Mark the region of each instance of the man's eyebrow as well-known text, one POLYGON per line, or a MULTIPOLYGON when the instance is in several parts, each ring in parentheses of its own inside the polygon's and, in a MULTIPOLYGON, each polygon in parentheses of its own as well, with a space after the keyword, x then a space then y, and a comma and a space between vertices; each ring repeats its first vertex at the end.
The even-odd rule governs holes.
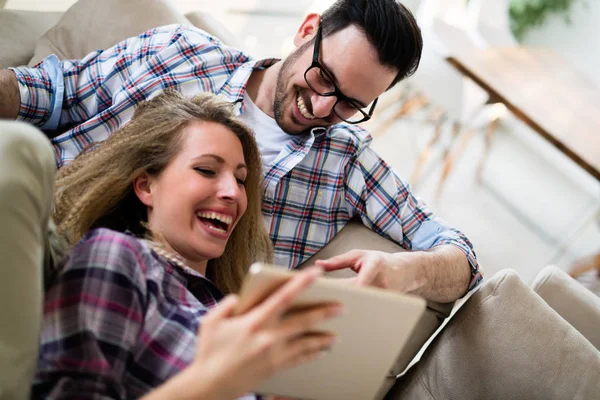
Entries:
MULTIPOLYGON (((342 90, 340 89, 339 88, 339 82, 335 75, 332 71, 330 67, 327 66, 324 62, 320 61, 319 61, 326 70, 329 75, 333 78, 334 82, 340 91, 342 90)), ((347 98, 361 106, 361 107, 366 109, 367 105, 361 101, 351 97, 347 96, 344 94, 347 98)))
MULTIPOLYGON (((195 161, 199 161, 205 158, 210 158, 214 160, 220 164, 225 164, 225 160, 220 156, 215 154, 209 153, 208 154, 204 154, 200 156, 195 157, 191 160, 195 161)), ((241 163, 236 166, 236 169, 248 169, 247 165, 243 163, 241 163)))

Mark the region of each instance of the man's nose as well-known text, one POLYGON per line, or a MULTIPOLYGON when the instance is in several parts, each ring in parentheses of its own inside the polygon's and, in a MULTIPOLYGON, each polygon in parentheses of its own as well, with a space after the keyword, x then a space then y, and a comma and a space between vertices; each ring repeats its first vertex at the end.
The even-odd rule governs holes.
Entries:
POLYGON ((311 99, 313 115, 317 118, 326 118, 330 116, 333 112, 333 108, 337 100, 336 96, 320 96, 314 93, 311 99))

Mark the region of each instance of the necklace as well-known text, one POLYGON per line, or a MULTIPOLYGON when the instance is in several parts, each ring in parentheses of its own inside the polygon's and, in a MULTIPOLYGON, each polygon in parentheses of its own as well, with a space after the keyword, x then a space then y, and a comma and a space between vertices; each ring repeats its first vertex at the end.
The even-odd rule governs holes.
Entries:
POLYGON ((164 249, 161 244, 151 241, 145 240, 149 247, 153 249, 156 253, 164 258, 168 261, 180 267, 185 270, 192 269, 186 265, 186 264, 183 260, 183 258, 164 249))

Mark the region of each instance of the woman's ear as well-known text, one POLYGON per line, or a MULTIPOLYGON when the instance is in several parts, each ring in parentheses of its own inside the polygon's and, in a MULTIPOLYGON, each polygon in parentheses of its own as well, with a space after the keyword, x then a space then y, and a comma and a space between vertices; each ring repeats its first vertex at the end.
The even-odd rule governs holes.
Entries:
POLYGON ((320 14, 312 13, 307 15, 302 23, 299 28, 293 40, 295 46, 299 47, 310 40, 316 33, 321 21, 320 14))
POLYGON ((133 180, 133 188, 137 196, 142 203, 148 207, 153 207, 152 188, 152 178, 148 173, 144 172, 139 175, 133 180))

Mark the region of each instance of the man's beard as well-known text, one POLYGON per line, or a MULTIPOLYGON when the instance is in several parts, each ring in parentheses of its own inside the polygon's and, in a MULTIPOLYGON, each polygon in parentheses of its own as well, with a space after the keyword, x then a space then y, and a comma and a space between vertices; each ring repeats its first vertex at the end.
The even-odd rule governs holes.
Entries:
POLYGON ((298 48, 285 59, 277 77, 276 88, 274 99, 273 109, 275 120, 279 127, 285 132, 290 135, 298 135, 304 132, 291 132, 284 127, 284 109, 286 101, 293 93, 286 93, 286 82, 289 82, 291 73, 289 71, 294 62, 298 59, 304 50, 305 45, 299 48, 298 48))

